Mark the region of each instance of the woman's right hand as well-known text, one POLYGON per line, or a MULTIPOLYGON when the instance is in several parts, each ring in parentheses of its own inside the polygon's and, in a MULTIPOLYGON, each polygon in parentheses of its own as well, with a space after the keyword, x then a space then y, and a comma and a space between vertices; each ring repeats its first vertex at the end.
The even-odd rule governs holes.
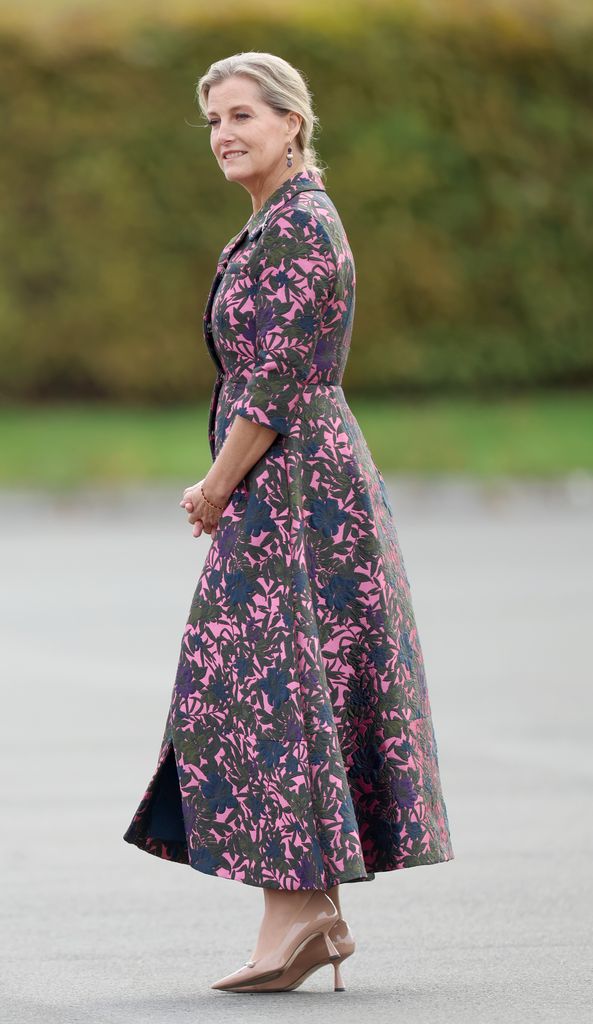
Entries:
POLYGON ((196 484, 185 489, 180 504, 188 513, 188 522, 193 525, 193 536, 198 537, 205 531, 213 537, 223 510, 214 508, 202 496, 201 487, 205 480, 201 480, 196 484))
MULTIPOLYGON (((197 519, 194 524, 193 531, 193 537, 199 537, 204 530, 203 523, 201 519, 197 519)), ((187 512, 191 514, 193 512, 194 508, 193 502, 189 499, 183 500, 180 504, 185 508, 187 512)), ((215 526, 213 529, 215 530, 215 526)), ((188 520, 189 522, 189 515, 188 520)))

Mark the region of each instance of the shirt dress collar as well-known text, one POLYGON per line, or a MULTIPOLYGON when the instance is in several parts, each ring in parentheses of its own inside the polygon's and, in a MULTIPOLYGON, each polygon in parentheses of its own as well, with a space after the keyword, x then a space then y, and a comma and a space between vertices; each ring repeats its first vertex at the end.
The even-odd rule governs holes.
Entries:
POLYGON ((259 236, 263 231, 269 216, 284 205, 296 194, 302 191, 326 191, 321 175, 315 171, 302 169, 280 184, 264 202, 259 210, 253 214, 241 230, 227 242, 219 258, 217 269, 219 274, 223 272, 236 248, 243 242, 246 236, 250 242, 259 236))
POLYGON ((248 230, 248 237, 251 242, 262 231, 269 216, 286 203, 297 193, 303 191, 326 191, 320 173, 305 168, 297 172, 278 186, 264 202, 262 206, 249 220, 245 226, 248 230))

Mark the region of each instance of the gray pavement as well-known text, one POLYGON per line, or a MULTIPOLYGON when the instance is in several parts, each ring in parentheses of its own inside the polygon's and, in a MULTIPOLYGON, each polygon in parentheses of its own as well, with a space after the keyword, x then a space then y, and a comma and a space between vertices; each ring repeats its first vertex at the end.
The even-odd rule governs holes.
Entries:
POLYGON ((123 842, 122 835, 154 770, 189 606, 210 538, 194 539, 178 504, 182 485, 111 492, 91 490, 65 499, 27 491, 0 494, 2 689, 2 938, 0 1022, 171 1024, 181 1021, 319 1021, 396 1020, 437 1024, 589 1021, 591 1010, 593 609, 593 479, 579 474, 554 484, 392 478, 389 487, 425 658, 444 788, 456 857, 453 862, 379 875, 373 883, 343 886, 344 908, 358 942, 358 951, 342 968, 347 992, 333 994, 328 966, 292 994, 244 995, 211 991, 210 982, 242 964, 252 948, 263 901, 257 889, 159 860, 123 842))

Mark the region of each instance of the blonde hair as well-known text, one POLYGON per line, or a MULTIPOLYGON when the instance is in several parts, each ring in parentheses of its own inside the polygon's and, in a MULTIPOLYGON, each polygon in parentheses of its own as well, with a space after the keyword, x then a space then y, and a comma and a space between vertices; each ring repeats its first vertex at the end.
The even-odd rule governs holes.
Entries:
POLYGON ((206 117, 208 96, 211 87, 235 75, 244 75, 251 78, 258 87, 260 99, 281 115, 293 111, 302 116, 301 126, 294 140, 306 169, 317 173, 323 178, 326 170, 320 165, 312 139, 315 131, 319 126, 319 120, 313 111, 311 94, 303 74, 281 57, 265 52, 245 51, 214 62, 199 79, 196 88, 196 97, 202 112, 206 117))

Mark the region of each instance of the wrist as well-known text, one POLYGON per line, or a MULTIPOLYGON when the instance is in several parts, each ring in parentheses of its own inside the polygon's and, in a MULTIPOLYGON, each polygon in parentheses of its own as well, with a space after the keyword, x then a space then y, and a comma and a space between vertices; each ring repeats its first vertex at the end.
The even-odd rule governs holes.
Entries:
POLYGON ((207 500, 214 505, 221 507, 225 507, 228 502, 232 488, 224 488, 214 480, 205 477, 202 483, 203 492, 207 500))

